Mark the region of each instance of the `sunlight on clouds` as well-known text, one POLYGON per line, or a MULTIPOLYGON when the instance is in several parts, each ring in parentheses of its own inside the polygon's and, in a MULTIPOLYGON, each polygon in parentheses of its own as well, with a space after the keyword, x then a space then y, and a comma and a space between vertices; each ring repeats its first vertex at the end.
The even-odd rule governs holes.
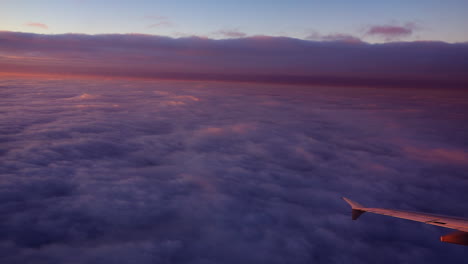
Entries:
POLYGON ((463 165, 468 165, 468 152, 464 150, 460 149, 438 148, 428 148, 412 146, 406 146, 402 149, 412 158, 413 158, 429 162, 438 163, 458 164, 463 165))
POLYGON ((59 262, 94 263, 98 258, 100 263, 163 263, 170 259, 182 263, 198 260, 204 263, 312 263, 316 258, 326 263, 362 263, 362 259, 384 264, 407 262, 441 263, 464 258, 466 251, 456 247, 446 247, 440 255, 439 230, 429 228, 423 232, 401 222, 381 224, 381 219, 367 218, 368 224, 356 226, 349 218, 347 206, 338 197, 346 195, 366 204, 425 211, 428 203, 443 214, 460 215, 466 205, 452 202, 468 199, 466 175, 468 157, 465 150, 467 122, 460 114, 466 113, 466 94, 444 91, 423 100, 418 90, 322 88, 221 83, 211 83, 197 89, 198 82, 143 81, 115 79, 25 79, 8 77, 0 80, 1 115, 0 132, 1 151, 0 194, 3 203, 1 220, 0 254, 12 263, 59 262), (347 246, 359 236, 358 247, 347 246), (405 247, 399 246, 395 241, 405 241, 405 247))
POLYGON ((94 99, 98 98, 98 95, 94 95, 86 93, 83 93, 83 94, 73 97, 65 99, 68 100, 87 100, 94 99))

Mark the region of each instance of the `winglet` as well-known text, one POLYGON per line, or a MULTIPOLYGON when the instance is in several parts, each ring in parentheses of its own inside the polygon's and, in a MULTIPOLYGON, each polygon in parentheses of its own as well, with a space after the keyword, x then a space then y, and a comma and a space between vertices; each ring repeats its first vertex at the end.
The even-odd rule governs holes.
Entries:
POLYGON ((342 199, 348 203, 351 206, 352 210, 352 220, 356 220, 357 219, 364 213, 365 213, 365 210, 362 209, 366 208, 360 204, 349 199, 345 197, 342 197, 342 199))

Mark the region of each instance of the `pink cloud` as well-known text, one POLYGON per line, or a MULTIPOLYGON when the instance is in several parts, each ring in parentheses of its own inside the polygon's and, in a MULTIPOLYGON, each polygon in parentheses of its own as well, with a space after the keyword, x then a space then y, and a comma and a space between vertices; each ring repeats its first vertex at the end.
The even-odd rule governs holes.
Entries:
POLYGON ((465 164, 464 165, 468 164, 468 152, 460 149, 436 148, 419 148, 411 146, 409 146, 402 148, 409 156, 413 158, 430 162, 439 163, 465 164))
POLYGON ((393 40, 412 35, 416 27, 414 23, 406 23, 406 24, 402 26, 392 25, 379 25, 371 26, 371 27, 367 29, 366 34, 385 38, 385 40, 393 40))
POLYGON ((31 22, 24 24, 27 26, 40 28, 44 29, 48 29, 48 26, 46 24, 35 22, 31 22))
POLYGON ((235 124, 219 127, 212 126, 203 128, 198 131, 197 130, 197 135, 202 136, 207 136, 231 134, 245 134, 249 132, 254 131, 256 127, 254 124, 244 123, 237 123, 239 124, 235 124))

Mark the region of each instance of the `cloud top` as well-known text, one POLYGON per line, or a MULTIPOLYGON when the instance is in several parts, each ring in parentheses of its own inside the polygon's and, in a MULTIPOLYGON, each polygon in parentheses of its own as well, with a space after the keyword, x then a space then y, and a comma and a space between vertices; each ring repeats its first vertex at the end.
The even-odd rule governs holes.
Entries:
POLYGON ((383 263, 463 263, 466 259, 466 247, 441 243, 437 237, 451 231, 417 223, 365 214, 357 223, 351 220, 349 206, 339 198, 347 196, 369 207, 383 207, 467 217, 466 204, 460 201, 468 201, 468 133, 468 94, 464 91, 318 88, 306 90, 302 87, 222 83, 84 79, 2 79, 0 84, 0 143, 0 232, 0 263, 100 263, 146 264, 155 263, 297 264, 316 263, 339 264, 383 263))
POLYGON ((366 34, 383 38, 388 41, 395 40, 397 40, 404 37, 407 37, 413 34, 415 29, 416 29, 416 25, 413 23, 406 23, 406 24, 402 26, 392 25, 376 25, 369 27, 367 31, 366 30, 366 34))
POLYGON ((218 35, 230 38, 243 38, 247 36, 247 34, 243 32, 236 30, 231 30, 223 29, 225 30, 220 30, 213 33, 216 35, 218 35))
MULTIPOLYGON (((313 85, 393 87, 412 87, 416 88, 433 87, 452 87, 465 88, 468 84, 468 65, 464 59, 468 56, 468 43, 451 44, 438 42, 409 42, 378 44, 365 43, 346 35, 330 36, 330 38, 343 41, 312 41, 281 37, 261 36, 218 40, 196 37, 175 38, 138 34, 125 34, 88 35, 80 34, 45 35, 27 33, 7 32, 0 32, 0 54, 3 58, 0 66, 10 72, 140 78, 241 82, 256 82, 313 85)), ((390 33, 394 29, 387 29, 390 33)))

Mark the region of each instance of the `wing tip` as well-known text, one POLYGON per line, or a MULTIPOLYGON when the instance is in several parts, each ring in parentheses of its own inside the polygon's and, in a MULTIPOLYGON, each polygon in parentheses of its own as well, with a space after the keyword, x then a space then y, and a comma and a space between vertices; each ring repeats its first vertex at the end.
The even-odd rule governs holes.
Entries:
POLYGON ((365 210, 362 209, 365 208, 365 207, 360 204, 349 199, 345 197, 342 197, 342 199, 350 205, 352 209, 352 220, 357 220, 364 212, 365 214, 365 210))
POLYGON ((352 209, 356 209, 365 208, 364 206, 360 204, 345 197, 342 197, 343 200, 349 204, 352 208, 352 209))

